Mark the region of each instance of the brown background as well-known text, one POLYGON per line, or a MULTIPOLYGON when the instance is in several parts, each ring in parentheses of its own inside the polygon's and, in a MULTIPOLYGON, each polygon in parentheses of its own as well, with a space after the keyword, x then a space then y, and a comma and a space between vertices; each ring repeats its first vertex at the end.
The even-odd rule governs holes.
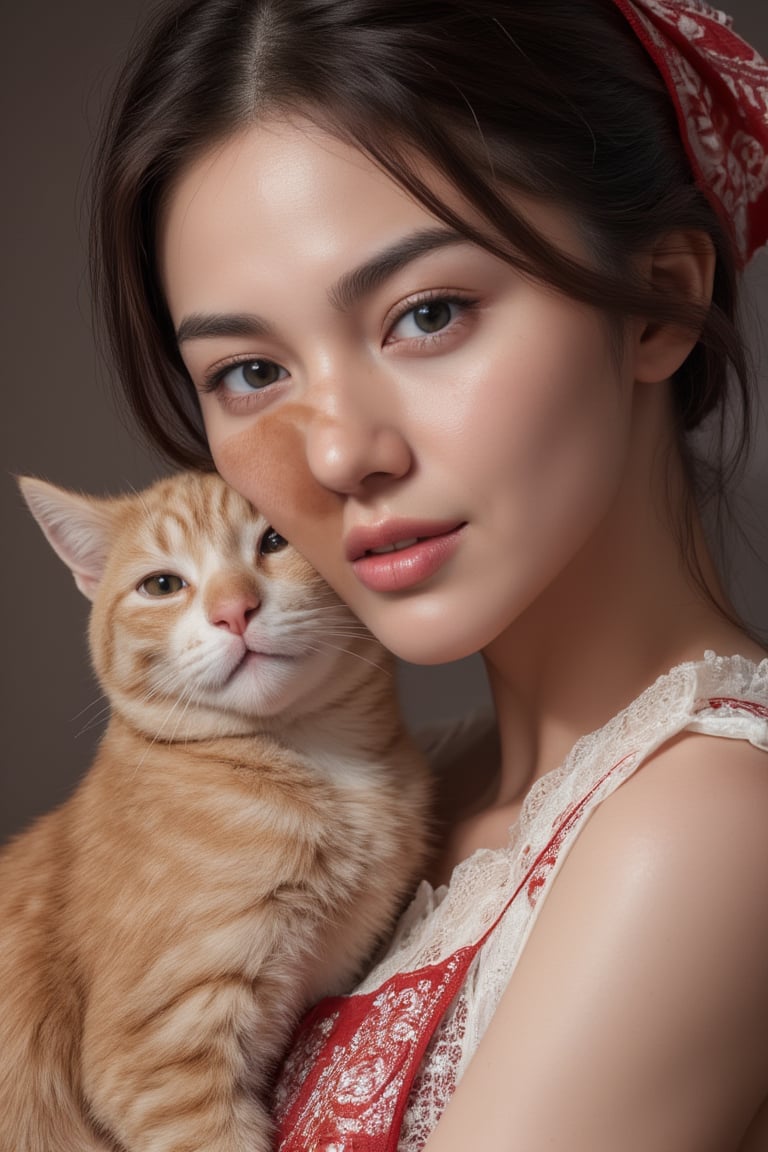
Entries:
MULTIPOLYGON (((97 363, 90 331, 83 196, 93 133, 113 74, 141 16, 154 6, 143 0, 28 0, 23 4, 4 4, 0 30, 0 106, 2 110, 2 345, 0 363, 5 397, 0 424, 2 535, 0 603, 2 735, 0 747, 0 839, 66 795, 91 758, 98 734, 101 703, 88 669, 85 647, 86 603, 20 503, 12 477, 16 473, 39 474, 64 485, 102 493, 141 485, 159 470, 116 414, 103 367, 97 363)), ((431 718, 454 716, 485 698, 479 658, 455 666, 426 670, 402 669, 402 690, 409 715, 431 718)), ((768 510, 768 412, 763 407, 759 447, 742 490, 754 539, 765 542, 768 510)), ((767 569, 743 548, 733 554, 737 598, 759 627, 768 630, 767 569)), ((768 7, 763 0, 730 0, 739 31, 768 55, 768 7)), ((759 316, 768 303, 768 257, 762 256, 752 268, 751 324, 757 348, 765 347, 759 316)), ((768 356, 761 350, 764 405, 768 356)))

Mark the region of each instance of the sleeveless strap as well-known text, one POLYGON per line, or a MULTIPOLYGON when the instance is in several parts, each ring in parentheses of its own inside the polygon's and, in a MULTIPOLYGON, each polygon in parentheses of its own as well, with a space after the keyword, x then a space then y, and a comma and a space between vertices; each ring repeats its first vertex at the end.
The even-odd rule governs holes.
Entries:
MULTIPOLYGON (((522 893, 534 907, 560 857, 562 847, 592 799, 614 775, 627 768, 641 754, 635 750, 614 763, 581 798, 560 815, 544 848, 537 854, 510 898, 479 938, 438 963, 393 976, 373 992, 323 999, 302 1020, 278 1080, 275 1104, 278 1152, 396 1152, 402 1121, 416 1073, 437 1028, 464 981, 474 958, 522 893)), ((726 696, 702 698, 689 722, 692 728, 702 711, 743 714, 768 720, 768 707, 756 701, 726 696)))
POLYGON ((403 1116, 414 1077, 436 1029, 464 981, 472 961, 522 891, 534 906, 563 844, 595 792, 633 756, 633 752, 616 763, 562 818, 548 843, 535 858, 510 899, 479 939, 438 963, 397 975, 372 993, 327 998, 319 1002, 302 1021, 282 1071, 276 1105, 278 1152, 395 1152, 403 1116))

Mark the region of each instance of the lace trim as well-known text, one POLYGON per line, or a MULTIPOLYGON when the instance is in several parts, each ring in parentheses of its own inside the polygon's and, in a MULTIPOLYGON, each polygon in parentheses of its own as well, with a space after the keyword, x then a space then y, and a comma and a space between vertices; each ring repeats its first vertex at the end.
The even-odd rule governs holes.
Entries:
MULTIPOLYGON (((768 720, 756 714, 729 715, 727 707, 709 707, 708 701, 735 697, 764 708, 768 703, 768 658, 757 666, 742 656, 722 657, 706 651, 704 661, 681 664, 662 677, 600 729, 579 739, 562 765, 533 784, 504 849, 480 849, 456 866, 448 886, 435 889, 424 880, 399 924, 386 955, 362 983, 358 991, 372 991, 397 971, 411 970, 440 961, 457 948, 483 935, 504 905, 503 895, 518 886, 536 852, 547 842, 558 822, 589 790, 597 785, 610 766, 625 761, 620 775, 609 783, 612 791, 660 746, 684 729, 748 739, 759 748, 768 744, 768 720)), ((603 791, 594 796, 595 805, 606 796, 603 791)))
POLYGON ((659 746, 684 729, 746 739, 768 751, 768 659, 757 667, 741 657, 723 658, 707 653, 703 662, 682 665, 660 679, 605 727, 579 741, 563 765, 532 787, 506 849, 481 850, 455 868, 450 885, 435 891, 425 882, 401 922, 389 952, 354 995, 320 1003, 304 1023, 278 1083, 276 1109, 284 1152, 323 1148, 327 1152, 394 1152, 417 1152, 433 1130, 486 1029, 534 923, 543 897, 589 814, 659 746))
MULTIPOLYGON (((547 815, 567 793, 587 783, 619 749, 636 745, 638 753, 629 755, 610 780, 612 791, 655 749, 680 730, 688 729, 706 734, 745 739, 768 752, 768 659, 756 666, 742 657, 723 658, 707 652, 703 663, 682 665, 663 677, 605 727, 579 741, 564 764, 532 790, 517 826, 512 829, 510 847, 497 852, 504 860, 525 840, 521 853, 527 857, 538 831, 548 827, 547 815), (566 779, 572 772, 580 781, 566 779)), ((537 910, 532 904, 526 916, 524 901, 513 905, 498 928, 479 953, 456 1000, 443 1018, 423 1059, 408 1102, 398 1144, 398 1152, 418 1152, 436 1124, 487 1027, 534 924, 537 910)), ((447 889, 435 894, 426 889, 419 891, 404 923, 405 935, 419 922, 418 905, 424 909, 424 926, 434 919, 435 907, 444 902, 447 889)), ((458 866, 450 883, 465 885, 470 872, 485 871, 485 854, 480 852, 458 866)), ((546 880, 550 882, 567 854, 567 843, 546 880)), ((454 925, 454 940, 464 925, 454 925)), ((539 901, 544 888, 542 884, 537 891, 539 901)), ((584 812, 586 817, 598 800, 584 812)))

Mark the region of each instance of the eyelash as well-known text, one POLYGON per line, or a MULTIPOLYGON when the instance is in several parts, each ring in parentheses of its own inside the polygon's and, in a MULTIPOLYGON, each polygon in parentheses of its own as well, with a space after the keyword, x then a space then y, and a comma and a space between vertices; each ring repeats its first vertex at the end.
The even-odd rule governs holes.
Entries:
POLYGON ((459 316, 453 319, 448 326, 434 333, 424 333, 421 337, 408 339, 412 343, 416 338, 418 348, 428 345, 433 345, 449 335, 461 321, 462 317, 477 307, 479 302, 475 298, 455 292, 447 292, 439 290, 430 290, 403 302, 402 306, 395 314, 388 325, 388 332, 392 331, 404 318, 424 304, 433 303, 442 303, 458 307, 460 311, 459 316))
MULTIPOLYGON (((415 345, 418 350, 438 344, 455 330, 465 316, 478 307, 479 303, 477 299, 456 292, 448 293, 438 290, 432 290, 420 294, 405 301, 388 323, 387 330, 388 334, 406 317, 426 303, 442 303, 460 308, 460 313, 444 328, 434 333, 425 333, 420 337, 402 338, 412 346, 415 345)), ((200 387, 200 392, 208 394, 217 392, 227 374, 240 366, 260 361, 278 364, 266 357, 250 355, 237 356, 213 366, 206 374, 200 387)), ((229 394, 225 402, 232 407, 245 403, 252 402, 253 397, 259 394, 259 389, 249 393, 229 394)), ((266 385, 263 392, 273 385, 266 385)))
MULTIPOLYGON (((251 364, 255 362, 274 363, 279 367, 276 362, 259 355, 250 354, 243 356, 236 356, 215 365, 204 375, 203 381, 199 388, 199 392, 207 394, 216 392, 227 374, 240 366, 251 364)), ((242 395, 247 398, 258 393, 255 389, 253 393, 243 393, 242 395)), ((238 398, 232 396, 233 401, 238 398)))

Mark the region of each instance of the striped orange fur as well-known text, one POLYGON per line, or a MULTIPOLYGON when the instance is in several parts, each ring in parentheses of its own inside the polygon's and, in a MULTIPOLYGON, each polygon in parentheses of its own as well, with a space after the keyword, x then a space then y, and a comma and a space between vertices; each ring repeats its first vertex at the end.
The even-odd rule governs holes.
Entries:
POLYGON ((92 601, 90 640, 94 667, 113 711, 95 761, 70 799, 9 844, 0 858, 0 1149, 17 1152, 265 1152, 270 1146, 269 1081, 301 1010, 320 996, 348 988, 387 929, 425 863, 428 772, 397 717, 391 659, 303 559, 243 500, 214 475, 179 474, 136 495, 102 499, 77 496, 36 480, 21 480, 23 494, 48 538, 92 601))

